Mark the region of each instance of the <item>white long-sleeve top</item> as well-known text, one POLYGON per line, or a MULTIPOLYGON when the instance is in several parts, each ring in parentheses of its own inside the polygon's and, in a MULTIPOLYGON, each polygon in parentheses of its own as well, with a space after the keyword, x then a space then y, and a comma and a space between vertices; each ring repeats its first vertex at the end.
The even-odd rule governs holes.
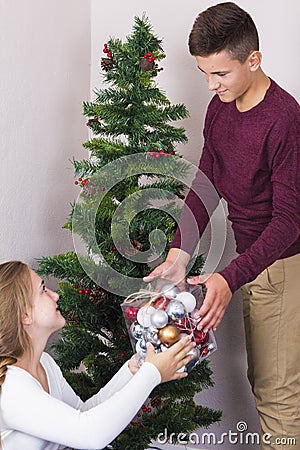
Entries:
POLYGON ((109 444, 129 423, 153 389, 161 380, 158 369, 152 363, 144 363, 133 377, 126 363, 109 382, 95 395, 85 402, 78 397, 63 376, 60 369, 50 355, 43 353, 41 361, 47 375, 50 393, 45 392, 40 383, 25 370, 12 365, 8 369, 0 398, 1 426, 1 436, 3 450, 57 450, 67 447, 89 450, 94 449, 101 449, 109 444))

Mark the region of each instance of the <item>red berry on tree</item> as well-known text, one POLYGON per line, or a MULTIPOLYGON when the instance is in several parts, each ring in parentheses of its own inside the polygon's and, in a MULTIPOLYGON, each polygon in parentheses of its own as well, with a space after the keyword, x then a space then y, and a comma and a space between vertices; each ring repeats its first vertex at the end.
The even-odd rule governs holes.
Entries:
POLYGON ((74 184, 77 185, 80 183, 77 181, 75 181, 74 184))
POLYGON ((110 52, 108 52, 107 55, 108 58, 111 58, 112 57, 112 53, 110 52))
POLYGON ((80 288, 77 292, 80 294, 83 294, 83 290, 81 289, 80 288))
POLYGON ((160 153, 156 153, 155 156, 156 158, 160 158, 160 153))

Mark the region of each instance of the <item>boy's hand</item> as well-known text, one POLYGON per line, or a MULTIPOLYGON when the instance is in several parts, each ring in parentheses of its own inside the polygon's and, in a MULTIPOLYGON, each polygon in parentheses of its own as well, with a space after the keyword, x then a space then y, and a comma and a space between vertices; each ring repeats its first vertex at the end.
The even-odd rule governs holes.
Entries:
POLYGON ((154 269, 150 274, 142 279, 146 282, 150 282, 158 278, 166 279, 174 282, 178 286, 184 282, 186 275, 186 267, 190 258, 190 256, 185 252, 181 250, 176 248, 172 248, 169 252, 165 261, 154 269))
POLYGON ((226 280, 219 273, 214 273, 194 277, 187 280, 188 284, 204 284, 207 290, 202 306, 195 316, 195 318, 202 318, 197 328, 202 329, 206 332, 211 329, 215 332, 222 319, 226 309, 232 297, 232 293, 226 280))

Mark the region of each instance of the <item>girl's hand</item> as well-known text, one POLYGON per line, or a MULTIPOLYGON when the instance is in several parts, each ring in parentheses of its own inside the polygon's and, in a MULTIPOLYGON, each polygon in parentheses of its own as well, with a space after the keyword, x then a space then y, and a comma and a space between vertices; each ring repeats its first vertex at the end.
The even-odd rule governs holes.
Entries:
POLYGON ((139 356, 137 353, 133 355, 128 362, 128 367, 132 374, 134 375, 139 369, 140 368, 139 363, 139 356))
POLYGON ((196 345, 195 342, 191 342, 191 336, 187 335, 187 336, 181 339, 167 350, 163 352, 156 353, 151 343, 147 342, 147 352, 145 360, 147 362, 149 362, 155 365, 159 371, 161 376, 161 382, 165 382, 186 377, 188 374, 185 372, 176 372, 183 367, 190 361, 193 359, 193 355, 186 354, 196 345))

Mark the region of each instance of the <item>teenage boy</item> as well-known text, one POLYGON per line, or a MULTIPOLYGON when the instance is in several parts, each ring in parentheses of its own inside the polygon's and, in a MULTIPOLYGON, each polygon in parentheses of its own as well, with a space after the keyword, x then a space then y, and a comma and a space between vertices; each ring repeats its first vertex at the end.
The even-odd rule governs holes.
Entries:
MULTIPOLYGON (((199 312, 202 328, 216 330, 235 291, 242 287, 248 363, 248 375, 255 397, 262 430, 261 449, 300 449, 300 318, 299 303, 300 281, 300 129, 299 106, 295 99, 280 87, 264 73, 261 67, 262 54, 259 50, 259 42, 257 30, 251 16, 234 3, 228 2, 210 7, 196 18, 189 39, 190 52, 196 59, 199 70, 204 74, 210 90, 216 93, 208 106, 204 129, 204 146, 199 167, 212 183, 220 197, 226 200, 237 246, 238 256, 224 269, 219 272, 195 277, 187 281, 193 284, 203 283, 207 289, 205 300, 199 312)), ((183 280, 186 275, 186 268, 197 242, 191 235, 189 208, 196 219, 200 237, 209 221, 209 215, 196 193, 201 187, 201 178, 197 176, 188 195, 178 228, 165 262, 156 268, 144 281, 150 281, 154 278, 163 277, 176 281, 183 280)))

